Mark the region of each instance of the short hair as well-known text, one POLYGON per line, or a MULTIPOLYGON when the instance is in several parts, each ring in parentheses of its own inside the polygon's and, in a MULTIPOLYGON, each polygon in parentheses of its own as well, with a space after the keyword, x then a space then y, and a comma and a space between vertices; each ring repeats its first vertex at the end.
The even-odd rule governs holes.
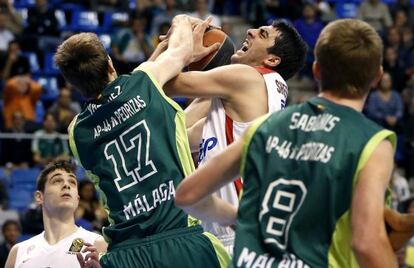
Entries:
POLYGON ((76 165, 73 161, 66 159, 58 159, 52 162, 51 162, 45 166, 45 167, 40 173, 37 179, 36 190, 41 191, 39 192, 44 192, 47 179, 48 175, 54 171, 60 169, 65 171, 69 173, 76 174, 76 165))
POLYGON ((87 98, 96 98, 108 83, 109 82, 108 73, 109 69, 108 56, 103 45, 96 34, 92 33, 80 33, 70 37, 59 46, 55 55, 54 60, 61 72, 64 78, 78 90, 87 98))
POLYGON ((382 63, 382 56, 383 46, 382 41, 376 30, 364 21, 353 19, 341 19, 333 22, 327 25, 322 31, 317 41, 315 49, 315 59, 319 63, 321 74, 321 90, 330 92, 339 97, 346 98, 355 99, 363 97, 369 92, 371 85, 377 75, 382 63))
POLYGON ((277 72, 286 80, 292 77, 296 73, 303 68, 307 51, 307 45, 303 39, 294 27, 284 20, 274 20, 272 25, 279 33, 275 39, 274 45, 266 50, 269 54, 273 54, 281 58, 281 63, 272 69, 277 72))
POLYGON ((19 230, 19 231, 21 230, 19 222, 15 220, 11 219, 10 219, 8 220, 7 220, 3 223, 2 228, 2 232, 4 235, 6 228, 10 225, 15 225, 19 230))

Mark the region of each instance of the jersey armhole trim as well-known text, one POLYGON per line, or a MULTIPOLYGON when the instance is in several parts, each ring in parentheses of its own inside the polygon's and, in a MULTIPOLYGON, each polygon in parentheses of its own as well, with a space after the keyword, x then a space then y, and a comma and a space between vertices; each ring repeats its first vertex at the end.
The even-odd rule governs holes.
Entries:
POLYGON ((75 157, 81 164, 83 166, 81 162, 75 141, 74 134, 74 130, 78 116, 79 115, 76 115, 70 124, 68 128, 69 138, 69 146, 72 152, 75 157))
POLYGON ((249 128, 248 128, 243 137, 243 144, 244 142, 242 153, 240 169, 240 174, 243 178, 245 169, 246 159, 249 147, 252 139, 257 130, 262 124, 271 114, 267 114, 262 116, 255 120, 249 128))
POLYGON ((358 162, 357 169, 354 176, 353 183, 353 188, 356 185, 360 171, 363 169, 366 163, 372 154, 379 144, 379 143, 385 139, 388 139, 391 143, 394 149, 395 152, 396 148, 397 140, 395 133, 391 131, 385 129, 378 132, 368 141, 363 150, 361 154, 358 162))
POLYGON ((179 104, 166 95, 164 91, 152 74, 150 70, 144 66, 139 65, 135 70, 134 68, 133 72, 140 71, 144 72, 150 79, 153 83, 161 95, 174 109, 178 111, 182 111, 182 109, 179 105, 179 104))

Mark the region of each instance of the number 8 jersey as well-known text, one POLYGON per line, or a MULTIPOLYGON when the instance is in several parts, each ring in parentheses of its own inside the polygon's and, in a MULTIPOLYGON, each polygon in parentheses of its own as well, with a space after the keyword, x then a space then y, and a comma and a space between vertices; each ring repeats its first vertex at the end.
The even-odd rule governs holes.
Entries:
POLYGON ((187 214, 174 206, 175 188, 183 178, 191 172, 194 168, 190 153, 182 109, 174 101, 167 97, 157 83, 150 74, 142 70, 136 70, 129 75, 122 75, 106 86, 101 95, 95 102, 90 102, 74 120, 69 128, 70 146, 75 156, 86 170, 88 176, 94 183, 99 192, 101 200, 107 210, 110 226, 103 229, 103 234, 108 242, 116 243, 131 238, 141 238, 154 234, 174 229, 188 226, 187 214))
POLYGON ((271 115, 264 120, 255 123, 246 135, 241 171, 244 181, 244 191, 239 207, 233 263, 234 267, 308 267, 358 267, 351 249, 351 231, 349 211, 353 193, 353 187, 360 171, 373 151, 382 140, 389 139, 395 147, 395 134, 378 126, 353 109, 333 103, 323 98, 315 98, 303 104, 289 107, 285 110, 271 115))

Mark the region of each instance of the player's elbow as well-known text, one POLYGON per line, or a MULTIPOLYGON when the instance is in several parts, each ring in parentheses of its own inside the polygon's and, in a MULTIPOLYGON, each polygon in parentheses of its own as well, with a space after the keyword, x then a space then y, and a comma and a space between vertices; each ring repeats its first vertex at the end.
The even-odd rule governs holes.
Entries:
POLYGON ((180 208, 184 209, 184 210, 189 207, 196 203, 196 197, 193 191, 190 190, 192 189, 186 189, 186 187, 179 186, 177 189, 175 199, 175 205, 180 208))
POLYGON ((374 258, 378 258, 378 249, 385 248, 386 243, 389 243, 386 237, 378 234, 372 235, 353 235, 352 242, 351 246, 358 260, 369 260, 374 258))

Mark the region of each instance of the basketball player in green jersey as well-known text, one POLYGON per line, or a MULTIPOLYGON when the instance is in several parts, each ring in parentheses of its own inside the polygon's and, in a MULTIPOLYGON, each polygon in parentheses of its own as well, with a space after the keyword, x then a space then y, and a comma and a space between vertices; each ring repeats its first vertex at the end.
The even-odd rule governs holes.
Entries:
MULTIPOLYGON (((215 237, 203 232, 202 228, 190 221, 188 215, 174 205, 175 188, 181 180, 193 170, 184 123, 184 113, 175 102, 166 97, 162 89, 164 83, 179 73, 189 61, 201 58, 217 47, 209 48, 193 52, 192 19, 182 15, 174 18, 170 32, 168 48, 165 53, 152 62, 146 62, 142 64, 130 74, 117 77, 111 61, 96 35, 84 33, 72 36, 60 45, 55 56, 55 61, 66 80, 90 99, 83 111, 74 119, 69 130, 71 149, 96 185, 103 203, 108 211, 110 226, 103 229, 104 238, 108 243, 108 251, 100 260, 102 267, 226 267, 229 261, 229 257, 215 237)), ((237 210, 218 199, 209 199, 212 205, 228 208, 225 215, 234 216, 237 210)), ((194 33, 204 32, 211 20, 207 20, 202 24, 195 25, 194 33)), ((223 220, 223 224, 231 223, 223 220)))
MULTIPOLYGON (((374 29, 365 22, 347 19, 333 22, 323 30, 316 44, 313 71, 316 78, 320 80, 321 94, 301 105, 289 107, 285 110, 260 119, 245 133, 245 137, 231 145, 228 149, 184 180, 177 190, 176 204, 201 219, 206 218, 202 209, 203 198, 239 175, 239 169, 245 184, 237 218, 235 247, 233 263, 235 267, 397 267, 396 259, 385 229, 384 218, 384 197, 393 167, 393 156, 396 140, 395 134, 382 128, 363 116, 361 112, 370 88, 378 82, 382 75, 382 41, 374 29)), ((211 219, 220 220, 220 215, 207 215, 211 219)))

